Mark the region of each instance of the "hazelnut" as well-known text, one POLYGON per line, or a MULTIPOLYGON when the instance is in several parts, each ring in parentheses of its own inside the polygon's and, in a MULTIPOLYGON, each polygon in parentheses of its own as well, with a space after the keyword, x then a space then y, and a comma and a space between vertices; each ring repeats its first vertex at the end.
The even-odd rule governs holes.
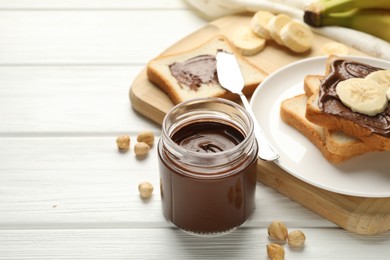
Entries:
POLYGON ((118 149, 121 150, 128 150, 130 145, 130 137, 127 135, 123 135, 118 137, 117 137, 116 141, 118 149))
POLYGON ((300 247, 304 245, 306 238, 303 232, 299 230, 295 230, 289 233, 287 238, 288 242, 289 245, 295 247, 300 247))
POLYGON ((150 146, 147 144, 143 142, 139 142, 135 144, 134 149, 136 156, 143 156, 147 154, 148 154, 149 150, 150 150, 150 146))
POLYGON ((285 241, 287 239, 288 231, 286 226, 283 222, 279 221, 274 221, 269 225, 268 229, 268 233, 271 238, 276 239, 281 241, 285 241))
POLYGON ((154 142, 154 136, 153 132, 149 131, 144 131, 140 133, 137 137, 137 141, 139 142, 143 142, 149 145, 150 147, 153 146, 154 142))
POLYGON ((281 245, 277 244, 268 244, 266 247, 268 257, 272 260, 283 260, 285 255, 285 251, 283 247, 281 245))
POLYGON ((138 185, 138 189, 141 197, 145 199, 150 198, 152 194, 154 188, 153 185, 148 182, 143 182, 138 185))

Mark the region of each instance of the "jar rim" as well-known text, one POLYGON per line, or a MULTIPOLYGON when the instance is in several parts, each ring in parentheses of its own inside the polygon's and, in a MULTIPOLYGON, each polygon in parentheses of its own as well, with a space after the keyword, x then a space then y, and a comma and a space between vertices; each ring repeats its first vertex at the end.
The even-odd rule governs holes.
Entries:
POLYGON ((164 118, 162 125, 162 135, 165 137, 163 141, 167 141, 169 146, 175 148, 173 149, 180 152, 184 152, 190 155, 196 156, 200 158, 206 158, 211 155, 207 153, 201 153, 194 151, 189 150, 182 147, 172 140, 169 132, 166 126, 169 116, 181 107, 191 104, 199 103, 212 102, 217 102, 226 104, 232 106, 243 114, 247 120, 248 124, 248 131, 245 135, 243 140, 238 144, 232 148, 219 152, 214 155, 222 156, 230 154, 234 151, 241 149, 247 145, 254 137, 254 125, 253 120, 250 115, 245 108, 234 102, 230 100, 222 98, 210 97, 204 98, 195 98, 189 99, 178 104, 173 107, 169 110, 164 118))

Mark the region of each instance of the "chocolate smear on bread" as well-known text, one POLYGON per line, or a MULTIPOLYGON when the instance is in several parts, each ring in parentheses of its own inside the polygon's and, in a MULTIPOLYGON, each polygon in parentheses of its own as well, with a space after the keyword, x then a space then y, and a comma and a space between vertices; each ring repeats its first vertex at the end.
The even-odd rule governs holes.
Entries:
POLYGON ((196 90, 203 84, 214 83, 218 83, 217 73, 216 66, 216 60, 215 56, 211 55, 199 55, 183 62, 175 62, 169 65, 170 70, 172 74, 177 80, 181 86, 186 85, 192 90, 196 90))
POLYGON ((341 81, 351 78, 363 78, 371 73, 382 69, 358 62, 340 59, 336 59, 330 65, 330 70, 328 75, 322 80, 319 95, 318 105, 320 109, 326 113, 347 119, 354 122, 359 125, 368 129, 372 132, 386 137, 390 137, 390 108, 388 105, 385 111, 374 116, 370 116, 354 112, 349 108, 344 105, 336 93, 337 84, 341 81))

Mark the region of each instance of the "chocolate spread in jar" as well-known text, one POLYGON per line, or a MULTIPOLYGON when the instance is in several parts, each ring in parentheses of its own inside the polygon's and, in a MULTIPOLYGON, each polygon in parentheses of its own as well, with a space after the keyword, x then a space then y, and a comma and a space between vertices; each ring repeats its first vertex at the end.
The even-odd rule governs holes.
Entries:
POLYGON ((232 148, 241 142, 244 138, 243 134, 240 131, 233 127, 228 125, 216 122, 198 122, 185 126, 182 128, 172 136, 172 140, 180 146, 188 150, 203 153, 212 153, 221 152, 232 148))
MULTIPOLYGON (((255 201, 257 149, 254 156, 245 156, 250 160, 228 168, 224 171, 202 172, 195 172, 188 166, 173 167, 174 163, 164 156, 164 150, 160 151, 160 161, 161 191, 163 211, 165 217, 177 226, 185 230, 198 233, 211 233, 228 231, 244 223, 254 210, 255 201)), ((217 158, 218 153, 232 149, 244 140, 245 136, 241 131, 230 125, 218 122, 195 122, 178 129, 172 136, 172 140, 181 147, 196 153, 210 153, 210 157, 217 158)), ((205 167, 213 168, 204 161, 205 167)))
POLYGON ((213 83, 218 83, 217 73, 216 66, 216 60, 215 56, 211 55, 199 55, 183 62, 175 62, 169 65, 170 70, 173 76, 178 80, 179 84, 187 86, 192 90, 197 90, 202 84, 213 83))
POLYGON ((351 78, 363 78, 371 73, 383 69, 357 62, 344 60, 336 60, 331 63, 330 73, 322 80, 319 95, 319 108, 326 113, 327 113, 350 120, 368 129, 372 132, 386 137, 390 137, 390 105, 385 110, 385 111, 374 116, 370 116, 354 112, 343 104, 336 93, 337 84, 341 81, 351 78))

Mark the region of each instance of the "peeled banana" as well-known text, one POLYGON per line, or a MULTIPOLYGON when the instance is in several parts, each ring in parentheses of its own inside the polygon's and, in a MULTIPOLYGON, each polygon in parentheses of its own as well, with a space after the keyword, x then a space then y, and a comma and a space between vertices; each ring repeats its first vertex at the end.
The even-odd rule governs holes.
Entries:
POLYGON ((251 56, 256 54, 265 48, 266 44, 266 40, 265 39, 260 37, 253 32, 250 27, 246 26, 240 26, 235 30, 231 39, 233 44, 243 56, 251 56))
POLYGON ((291 21, 282 27, 280 33, 280 37, 282 42, 284 46, 295 52, 300 53, 304 52, 310 49, 313 43, 314 39, 313 33, 307 25, 303 23, 296 21, 291 21))
POLYGON ((274 39, 279 45, 283 45, 283 42, 280 36, 280 33, 283 27, 287 24, 292 21, 292 18, 290 16, 283 14, 277 14, 279 15, 275 15, 271 20, 270 18, 268 25, 269 27, 269 31, 272 39, 274 39))
POLYGON ((336 42, 326 42, 328 43, 324 43, 321 48, 322 53, 326 55, 348 55, 349 53, 349 49, 346 45, 336 42))
POLYGON ((364 32, 373 35, 386 41, 390 42, 390 0, 321 0, 306 7, 305 10, 303 19, 308 24, 315 27, 330 26, 340 26, 349 28, 364 32))
POLYGON ((371 73, 365 77, 365 79, 377 82, 378 83, 386 88, 390 88, 390 70, 381 70, 371 73))
POLYGON ((388 100, 386 94, 388 88, 374 81, 369 80, 361 78, 352 78, 347 80, 339 82, 336 89, 337 94, 344 105, 350 108, 352 111, 371 116, 373 116, 384 111, 388 104, 388 100))
POLYGON ((267 11, 259 11, 254 14, 254 15, 251 20, 250 25, 251 28, 254 33, 263 38, 267 40, 271 38, 268 24, 271 19, 275 16, 274 14, 267 11))

